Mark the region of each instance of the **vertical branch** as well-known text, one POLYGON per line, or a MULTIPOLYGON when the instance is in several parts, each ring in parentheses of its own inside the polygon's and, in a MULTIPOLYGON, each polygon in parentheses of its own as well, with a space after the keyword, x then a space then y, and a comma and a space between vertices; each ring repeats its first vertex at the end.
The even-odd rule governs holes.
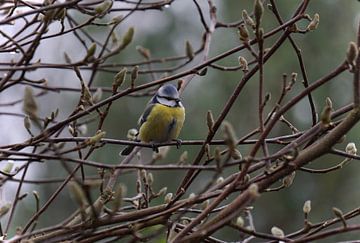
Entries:
POLYGON ((360 107, 360 56, 359 52, 360 44, 360 21, 359 19, 357 38, 357 43, 358 53, 357 57, 355 61, 355 65, 353 70, 354 72, 353 84, 354 86, 354 106, 356 107, 360 107))

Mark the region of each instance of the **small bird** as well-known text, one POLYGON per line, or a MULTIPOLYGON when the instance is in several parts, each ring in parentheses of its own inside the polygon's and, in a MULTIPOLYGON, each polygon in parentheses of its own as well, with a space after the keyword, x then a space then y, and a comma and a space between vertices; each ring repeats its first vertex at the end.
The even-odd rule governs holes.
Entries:
MULTIPOLYGON (((138 122, 139 127, 139 131, 137 135, 137 139, 143 142, 147 142, 158 143, 167 142, 172 140, 176 140, 180 146, 181 141, 177 139, 182 128, 185 118, 185 109, 179 96, 179 93, 175 86, 171 84, 166 84, 158 89, 158 90, 148 103, 138 122)), ((121 155, 128 155, 134 149, 135 145, 128 145, 121 153, 121 155)), ((157 152, 157 147, 153 149, 157 152)))

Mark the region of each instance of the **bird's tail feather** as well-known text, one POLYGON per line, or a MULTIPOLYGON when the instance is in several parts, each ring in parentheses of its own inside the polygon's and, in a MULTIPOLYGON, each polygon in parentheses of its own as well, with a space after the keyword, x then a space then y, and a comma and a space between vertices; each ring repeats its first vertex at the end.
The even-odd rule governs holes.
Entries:
POLYGON ((134 145, 128 145, 128 146, 124 148, 121 152, 121 155, 126 156, 130 154, 133 150, 135 147, 134 145))

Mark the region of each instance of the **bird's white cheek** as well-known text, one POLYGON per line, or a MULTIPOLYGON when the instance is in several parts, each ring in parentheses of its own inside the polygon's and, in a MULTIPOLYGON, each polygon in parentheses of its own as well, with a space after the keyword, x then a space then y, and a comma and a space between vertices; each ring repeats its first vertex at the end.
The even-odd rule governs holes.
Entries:
POLYGON ((157 99, 159 103, 167 106, 172 107, 176 106, 176 102, 174 100, 170 100, 160 97, 157 98, 157 99))

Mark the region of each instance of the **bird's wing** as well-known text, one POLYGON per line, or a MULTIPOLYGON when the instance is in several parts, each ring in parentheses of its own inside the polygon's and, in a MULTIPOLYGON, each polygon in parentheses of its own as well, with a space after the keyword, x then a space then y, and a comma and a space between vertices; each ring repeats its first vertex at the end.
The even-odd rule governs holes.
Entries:
POLYGON ((138 124, 140 128, 141 126, 144 122, 146 122, 147 119, 152 110, 155 105, 154 103, 151 103, 147 105, 143 113, 139 119, 138 124))

